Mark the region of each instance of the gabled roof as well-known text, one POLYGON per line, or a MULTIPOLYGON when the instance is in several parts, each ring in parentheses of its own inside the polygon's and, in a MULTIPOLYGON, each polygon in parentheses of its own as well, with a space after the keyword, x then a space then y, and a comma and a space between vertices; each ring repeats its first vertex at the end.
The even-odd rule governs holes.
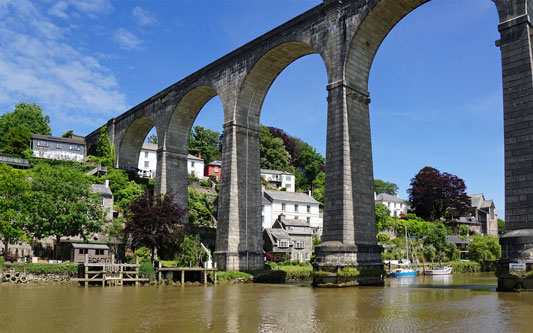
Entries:
POLYGON ((217 161, 213 161, 208 164, 208 165, 213 166, 222 166, 221 161, 219 160, 215 160, 217 161))
POLYGON ((395 196, 385 193, 381 193, 376 196, 376 201, 394 202, 401 203, 405 203, 405 200, 403 200, 395 196))
POLYGON ((287 201, 303 203, 316 204, 320 204, 314 198, 305 193, 293 192, 282 191, 264 190, 264 194, 267 199, 272 202, 273 200, 282 201, 287 201))
POLYGON ((91 192, 97 194, 104 196, 111 197, 113 196, 112 192, 109 187, 106 186, 101 184, 92 184, 91 187, 91 192))
POLYGON ((204 162, 204 160, 203 159, 198 157, 191 154, 188 154, 187 159, 190 160, 195 160, 204 162))
POLYGON ((286 226, 292 226, 305 227, 309 227, 310 225, 306 220, 298 219, 283 219, 285 220, 281 222, 286 226))
POLYGON ((262 205, 270 205, 271 203, 268 199, 267 200, 263 194, 262 199, 262 205))
POLYGON ((105 249, 109 250, 109 249, 108 245, 102 244, 98 244, 76 243, 72 243, 72 247, 76 249, 105 249))
POLYGON ((143 143, 142 148, 144 150, 157 151, 158 147, 158 144, 148 143, 144 142, 146 143, 143 143))
POLYGON ((288 233, 284 229, 276 228, 265 228, 265 230, 270 237, 271 235, 272 240, 276 241, 280 239, 290 239, 290 237, 288 233))
POLYGON ((483 192, 479 194, 474 194, 469 196, 471 200, 471 207, 478 208, 478 209, 483 208, 489 208, 494 206, 493 200, 485 200, 483 192))

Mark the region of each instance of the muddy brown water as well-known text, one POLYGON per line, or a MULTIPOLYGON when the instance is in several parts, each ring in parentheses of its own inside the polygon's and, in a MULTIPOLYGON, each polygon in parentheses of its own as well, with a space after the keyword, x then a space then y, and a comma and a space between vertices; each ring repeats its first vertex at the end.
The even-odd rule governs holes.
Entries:
POLYGON ((277 285, 251 284, 176 287, 171 286, 87 288, 74 286, 0 285, 0 332, 533 332, 533 293, 499 293, 495 291, 497 281, 492 273, 477 274, 461 274, 445 277, 428 277, 388 279, 384 287, 363 287, 340 289, 317 289, 305 284, 277 285))

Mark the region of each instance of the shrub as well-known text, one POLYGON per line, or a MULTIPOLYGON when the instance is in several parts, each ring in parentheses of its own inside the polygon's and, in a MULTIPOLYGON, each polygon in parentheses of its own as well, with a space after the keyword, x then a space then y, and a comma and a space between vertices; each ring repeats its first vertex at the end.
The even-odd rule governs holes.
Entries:
POLYGON ((223 284, 226 283, 244 282, 244 283, 253 281, 253 277, 251 274, 243 272, 235 272, 231 271, 229 272, 217 272, 217 283, 223 284))
POLYGON ((276 283, 280 284, 286 282, 287 272, 282 270, 274 270, 270 271, 262 272, 254 276, 254 282, 263 283, 276 283))
POLYGON ((36 274, 65 274, 71 276, 77 275, 78 271, 78 263, 63 263, 59 264, 37 263, 26 263, 22 265, 17 265, 16 270, 21 271, 25 270, 26 272, 36 274))
POLYGON ((4 268, 5 261, 4 256, 0 256, 0 268, 4 268))
POLYGON ((380 233, 377 235, 377 239, 378 243, 385 244, 390 241, 390 236, 388 234, 384 233, 380 233))
POLYGON ((141 248, 136 249, 133 256, 132 261, 135 262, 137 256, 138 258, 139 256, 139 263, 150 262, 151 262, 151 256, 150 249, 149 249, 146 247, 139 247, 141 248))
POLYGON ((472 261, 468 261, 470 262, 452 262, 451 264, 455 273, 480 272, 482 271, 480 263, 472 261))
POLYGON ((7 252, 5 255, 5 261, 12 262, 10 263, 17 262, 19 258, 15 253, 7 252))
POLYGON ((143 262, 140 264, 139 271, 142 277, 148 278, 151 280, 155 280, 155 271, 151 263, 149 262, 143 262))
POLYGON ((344 278, 346 278, 355 277, 360 275, 360 271, 355 268, 351 267, 343 267, 342 269, 337 272, 337 276, 344 278))
POLYGON ((499 243, 498 238, 494 236, 474 236, 473 241, 469 245, 469 251, 468 256, 471 260, 480 261, 495 260, 500 258, 501 254, 501 247, 499 243))

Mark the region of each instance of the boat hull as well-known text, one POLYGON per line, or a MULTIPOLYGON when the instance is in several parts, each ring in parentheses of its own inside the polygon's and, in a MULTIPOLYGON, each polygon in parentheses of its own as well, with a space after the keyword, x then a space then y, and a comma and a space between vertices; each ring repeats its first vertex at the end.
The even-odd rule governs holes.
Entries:
POLYGON ((388 274, 388 277, 408 277, 415 276, 419 273, 418 272, 416 269, 415 271, 403 272, 393 272, 388 274))

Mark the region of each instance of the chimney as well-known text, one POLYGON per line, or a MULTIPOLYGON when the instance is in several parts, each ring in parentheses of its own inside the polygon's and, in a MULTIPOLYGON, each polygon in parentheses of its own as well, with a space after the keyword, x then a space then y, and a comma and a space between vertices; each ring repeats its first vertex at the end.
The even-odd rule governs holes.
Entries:
POLYGON ((396 198, 398 198, 398 194, 396 192, 393 196, 396 198))
POLYGON ((279 214, 278 218, 280 222, 285 222, 285 216, 282 212, 281 214, 279 214))
POLYGON ((108 189, 109 187, 109 179, 105 179, 105 185, 108 189))

